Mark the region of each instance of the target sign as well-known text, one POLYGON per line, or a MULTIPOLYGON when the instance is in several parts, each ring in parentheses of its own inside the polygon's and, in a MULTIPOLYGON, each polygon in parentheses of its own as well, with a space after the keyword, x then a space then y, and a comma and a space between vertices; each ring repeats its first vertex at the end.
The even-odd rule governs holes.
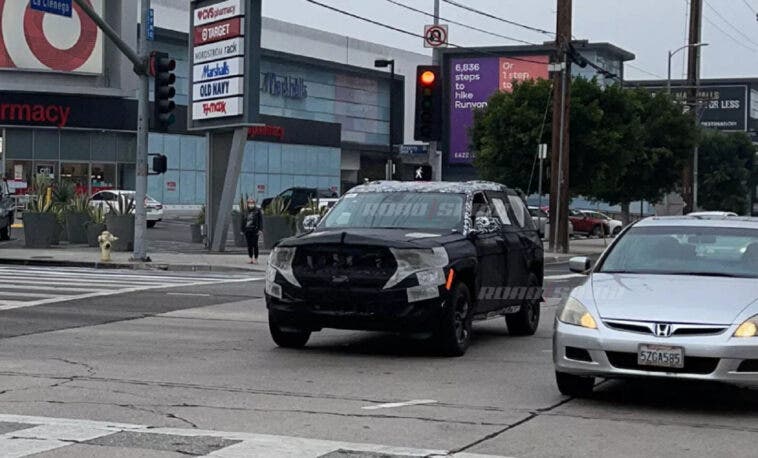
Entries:
POLYGON ((426 25, 424 29, 424 47, 429 48, 440 48, 448 46, 448 25, 426 25))
MULTIPOLYGON (((12 69, 74 73, 99 74, 103 72, 103 41, 102 34, 94 23, 75 2, 71 18, 64 17, 32 9, 29 1, 11 0, 0 0, 0 70, 12 69)), ((103 15, 103 0, 86 0, 97 13, 103 15)))

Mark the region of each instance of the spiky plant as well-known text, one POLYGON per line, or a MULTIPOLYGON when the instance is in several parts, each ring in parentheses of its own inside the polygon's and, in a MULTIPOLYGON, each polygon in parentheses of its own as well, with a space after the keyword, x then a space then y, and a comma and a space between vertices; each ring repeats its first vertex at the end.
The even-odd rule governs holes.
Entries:
POLYGON ((128 195, 124 194, 118 194, 115 204, 110 201, 105 201, 109 208, 109 213, 119 216, 131 215, 135 208, 135 203, 134 198, 128 195))

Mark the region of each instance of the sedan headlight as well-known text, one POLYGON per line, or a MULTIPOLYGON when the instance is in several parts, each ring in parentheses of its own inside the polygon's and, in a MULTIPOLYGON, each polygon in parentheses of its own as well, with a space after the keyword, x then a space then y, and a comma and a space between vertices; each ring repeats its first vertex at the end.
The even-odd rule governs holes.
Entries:
POLYGON ((570 297, 564 306, 559 316, 559 320, 564 323, 591 329, 597 329, 597 323, 586 307, 580 302, 574 298, 570 297))
POLYGON ((734 337, 743 338, 758 337, 758 314, 743 323, 738 327, 734 334, 734 337))
POLYGON ((450 262, 445 248, 441 247, 436 247, 431 249, 401 249, 389 248, 395 258, 397 265, 397 269, 384 286, 384 289, 391 288, 412 275, 417 274, 420 285, 429 286, 435 284, 439 285, 445 283, 444 273, 442 269, 450 262))
POLYGON ((292 263, 296 252, 296 247, 275 247, 269 257, 269 266, 279 272, 288 282, 297 287, 301 287, 294 275, 292 267, 292 263))

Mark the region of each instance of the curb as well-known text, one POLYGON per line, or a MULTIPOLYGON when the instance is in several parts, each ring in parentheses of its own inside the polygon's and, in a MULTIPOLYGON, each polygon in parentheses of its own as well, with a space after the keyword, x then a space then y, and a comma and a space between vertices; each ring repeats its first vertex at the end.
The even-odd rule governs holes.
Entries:
POLYGON ((265 273, 265 269, 261 268, 252 268, 209 265, 176 264, 158 263, 148 263, 142 262, 126 263, 89 261, 72 261, 37 259, 12 259, 0 258, 0 265, 44 266, 45 267, 75 267, 101 269, 120 269, 143 270, 153 270, 183 272, 230 272, 265 273))

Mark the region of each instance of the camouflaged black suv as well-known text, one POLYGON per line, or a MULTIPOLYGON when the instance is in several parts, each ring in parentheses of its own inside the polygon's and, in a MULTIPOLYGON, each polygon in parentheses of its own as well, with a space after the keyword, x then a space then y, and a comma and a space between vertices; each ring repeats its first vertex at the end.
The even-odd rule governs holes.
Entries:
POLYGON ((473 320, 504 316, 511 335, 531 335, 538 328, 543 277, 543 250, 540 238, 521 194, 502 185, 490 182, 440 183, 381 181, 358 186, 347 192, 319 222, 317 216, 308 217, 305 225, 310 232, 281 241, 270 254, 265 291, 271 335, 280 347, 303 347, 312 333, 326 328, 387 331, 433 337, 445 355, 463 355, 469 346, 473 320))

